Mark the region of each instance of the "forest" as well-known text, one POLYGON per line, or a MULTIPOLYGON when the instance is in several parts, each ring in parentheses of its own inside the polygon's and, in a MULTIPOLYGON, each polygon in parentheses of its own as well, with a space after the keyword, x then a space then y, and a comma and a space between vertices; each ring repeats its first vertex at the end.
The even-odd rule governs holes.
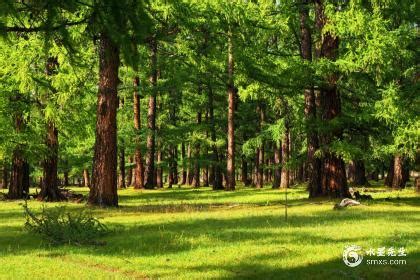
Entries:
POLYGON ((0 218, 0 260, 0 271, 9 279, 45 278, 82 279, 88 274, 94 279, 287 279, 296 274, 298 278, 382 279, 383 272, 392 278, 416 279, 416 261, 420 256, 418 235, 420 179, 419 2, 413 0, 86 0, 0 0, 0 218), (358 242, 364 247, 395 247, 408 249, 407 266, 369 266, 364 264, 351 271, 341 262, 342 247, 358 242), (346 226, 353 226, 353 237, 346 236, 346 226), (194 263, 193 259, 208 256, 211 260, 194 263), (26 269, 20 269, 18 262, 31 262, 26 269), (245 256, 255 253, 254 265, 245 256), (312 273, 320 269, 327 271, 315 277, 312 273), (89 245, 94 247, 94 256, 89 253, 89 245), (318 252, 320 246, 325 246, 325 252, 318 252))

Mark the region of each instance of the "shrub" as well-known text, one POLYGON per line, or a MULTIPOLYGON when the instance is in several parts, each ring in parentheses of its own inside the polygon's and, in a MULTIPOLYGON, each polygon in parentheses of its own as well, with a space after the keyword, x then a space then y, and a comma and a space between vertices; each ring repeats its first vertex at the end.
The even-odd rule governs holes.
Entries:
POLYGON ((84 210, 78 213, 71 213, 64 207, 56 207, 47 209, 43 206, 41 213, 35 214, 28 208, 26 200, 24 206, 24 209, 26 218, 25 229, 29 231, 40 235, 45 240, 54 245, 66 244, 85 245, 104 245, 104 242, 97 241, 97 238, 105 235, 109 232, 108 228, 90 213, 85 211, 84 210))

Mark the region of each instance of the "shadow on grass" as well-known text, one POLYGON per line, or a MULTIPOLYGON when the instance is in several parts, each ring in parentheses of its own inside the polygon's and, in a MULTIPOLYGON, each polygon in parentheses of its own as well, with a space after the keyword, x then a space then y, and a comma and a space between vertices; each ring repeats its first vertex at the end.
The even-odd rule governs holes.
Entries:
MULTIPOLYGON (((175 188, 171 189, 161 189, 144 192, 141 190, 137 193, 133 191, 129 193, 120 192, 121 201, 126 201, 135 200, 140 201, 159 200, 182 201, 188 200, 205 199, 223 199, 232 198, 237 199, 255 196, 274 195, 283 195, 279 190, 274 190, 270 188, 256 189, 240 189, 234 192, 227 192, 223 190, 219 190, 215 191, 209 188, 200 188, 196 189, 188 188, 182 188, 180 189, 175 188)), ((303 194, 306 192, 303 188, 291 190, 291 194, 297 195, 298 194, 303 194)))
MULTIPOLYGON (((83 253, 90 254, 120 256, 156 256, 193 250, 201 238, 207 241, 200 245, 200 248, 213 246, 214 243, 230 244, 254 241, 261 245, 276 243, 282 245, 288 243, 292 244, 304 242, 310 244, 319 245, 341 242, 353 243, 361 240, 357 237, 347 236, 337 237, 311 233, 304 229, 316 226, 335 227, 342 227, 345 232, 351 224, 361 224, 367 220, 373 219, 377 220, 383 219, 389 222, 396 222, 404 219, 406 223, 415 224, 417 211, 393 211, 387 214, 382 211, 363 212, 349 211, 332 211, 322 212, 317 215, 308 215, 290 216, 288 223, 282 218, 282 212, 255 216, 238 217, 230 218, 198 218, 190 220, 171 221, 165 220, 156 224, 143 224, 131 226, 122 226, 118 223, 107 223, 110 228, 115 230, 111 235, 105 238, 107 245, 102 247, 68 247, 77 248, 83 253), (278 231, 283 229, 293 231, 293 235, 279 235, 278 231)), ((0 245, 0 254, 14 255, 27 253, 46 245, 42 245, 39 238, 23 231, 22 227, 14 226, 7 227, 1 226, 0 231, 1 238, 0 245)), ((403 246, 406 241, 416 240, 417 236, 404 235, 402 239, 392 240, 403 246)), ((55 246, 48 249, 55 250, 55 246)))
MULTIPOLYGON (((131 199, 139 200, 139 206, 127 205, 117 209, 91 209, 97 216, 118 215, 139 215, 143 212, 161 213, 170 212, 206 212, 221 208, 226 211, 220 218, 213 213, 208 217, 184 218, 180 220, 163 219, 153 223, 122 225, 116 222, 106 224, 116 231, 105 238, 107 245, 100 247, 85 247, 67 246, 51 247, 44 243, 37 237, 22 230, 22 226, 0 225, 0 256, 10 256, 27 254, 37 250, 46 251, 41 253, 49 257, 61 257, 67 250, 86 255, 107 256, 126 258, 134 257, 163 256, 191 251, 200 248, 211 250, 215 244, 224 245, 251 243, 261 246, 277 244, 281 247, 293 244, 309 244, 320 247, 324 244, 356 244, 364 241, 368 233, 364 237, 352 236, 349 227, 362 224, 368 220, 394 222, 404 220, 405 224, 415 225, 418 221, 418 211, 402 211, 395 208, 386 211, 373 208, 349 209, 342 211, 315 210, 309 213, 301 212, 297 216, 291 209, 288 223, 284 221, 282 205, 274 205, 283 201, 271 200, 266 212, 256 215, 253 211, 258 208, 249 206, 266 206, 253 203, 242 202, 239 207, 249 207, 249 215, 238 217, 230 216, 228 208, 232 206, 231 202, 221 203, 217 202, 218 192, 207 190, 182 190, 176 191, 160 191, 137 194, 121 195, 121 202, 131 199), (337 236, 331 234, 308 232, 308 229, 315 227, 337 227, 350 233, 337 236), (157 205, 144 205, 151 199, 174 202, 206 198, 207 194, 212 200, 207 203, 169 203, 157 205)), ((274 262, 300 253, 287 250, 263 255, 250 255, 249 259, 229 260, 219 265, 189 266, 185 269, 201 271, 222 270, 226 276, 219 279, 302 279, 306 278, 317 279, 358 279, 373 275, 373 278, 384 279, 379 270, 370 274, 369 267, 361 267, 352 270, 344 266, 339 256, 331 261, 301 264, 301 266, 288 268, 269 266, 265 263, 274 262)), ((394 246, 404 246, 408 242, 414 242, 418 237, 414 234, 403 234, 402 238, 384 237, 377 242, 394 246)), ((419 200, 415 197, 402 197, 399 201, 373 200, 370 204, 412 205, 419 206, 419 200)), ((401 268, 382 268, 383 272, 388 270, 390 278, 409 279, 415 275, 415 268, 401 274, 401 268)), ((275 191, 264 189, 263 191, 252 190, 252 194, 245 191, 234 193, 220 192, 220 197, 228 196, 238 198, 255 195, 254 191, 262 195, 270 194, 275 191)), ((8 210, 0 212, 0 219, 8 219, 22 217, 20 212, 8 210)), ((289 201, 293 203, 305 202, 310 203, 322 203, 323 201, 294 198, 289 201)), ((80 211, 82 206, 68 209, 71 211, 80 211)), ((310 255, 301 257, 308 259, 310 255)), ((416 254, 414 260, 420 256, 416 254)))
MULTIPOLYGON (((397 265, 368 265, 365 259, 359 266, 352 268, 345 265, 340 256, 330 260, 314 263, 304 263, 298 266, 285 268, 266 265, 262 264, 265 262, 274 262, 285 257, 280 254, 261 254, 248 259, 244 259, 234 263, 215 266, 208 265, 196 266, 191 269, 204 272, 211 270, 218 271, 222 270, 225 275, 216 279, 324 279, 404 279, 418 279, 419 271, 416 271, 416 265, 420 257, 420 252, 414 252, 407 257, 403 257, 408 263, 397 265)), ((384 258, 389 262, 392 258, 384 258)))

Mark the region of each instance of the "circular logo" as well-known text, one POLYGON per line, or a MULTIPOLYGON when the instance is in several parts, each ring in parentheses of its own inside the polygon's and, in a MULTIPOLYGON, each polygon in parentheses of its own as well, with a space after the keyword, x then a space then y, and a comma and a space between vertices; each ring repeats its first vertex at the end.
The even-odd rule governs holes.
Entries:
POLYGON ((359 251, 361 251, 361 247, 356 245, 352 245, 347 247, 346 247, 343 252, 343 260, 346 265, 350 267, 355 267, 361 264, 363 257, 360 253, 359 255, 359 251))

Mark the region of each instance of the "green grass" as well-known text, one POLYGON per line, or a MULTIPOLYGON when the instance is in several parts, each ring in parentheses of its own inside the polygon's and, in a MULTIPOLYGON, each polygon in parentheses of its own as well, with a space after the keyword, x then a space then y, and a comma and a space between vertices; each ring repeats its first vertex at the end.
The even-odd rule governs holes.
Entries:
MULTIPOLYGON (((207 188, 197 189, 181 189, 149 191, 119 190, 121 208, 115 209, 91 208, 95 216, 112 229, 112 233, 104 239, 106 246, 50 246, 34 235, 23 230, 24 219, 21 201, 0 201, 0 279, 232 279, 419 279, 420 270, 419 257, 420 200, 411 188, 398 192, 381 192, 371 193, 375 200, 360 206, 338 211, 331 210, 335 201, 325 200, 308 200, 303 186, 289 190, 288 221, 284 217, 284 191, 266 189, 241 189, 235 192, 213 191, 207 188), (390 247, 405 247, 408 253, 406 265, 380 265, 370 266, 364 263, 355 268, 346 267, 342 260, 343 247, 354 243, 365 248, 390 247), (384 199, 391 196, 391 202, 384 199)), ((71 211, 78 211, 87 206, 82 204, 65 203, 71 211)), ((30 200, 29 207, 38 212, 42 203, 30 200)), ((87 189, 74 188, 78 191, 87 192, 87 189)), ((376 186, 374 190, 386 190, 376 186)), ((50 203, 48 207, 58 204, 50 203)))

